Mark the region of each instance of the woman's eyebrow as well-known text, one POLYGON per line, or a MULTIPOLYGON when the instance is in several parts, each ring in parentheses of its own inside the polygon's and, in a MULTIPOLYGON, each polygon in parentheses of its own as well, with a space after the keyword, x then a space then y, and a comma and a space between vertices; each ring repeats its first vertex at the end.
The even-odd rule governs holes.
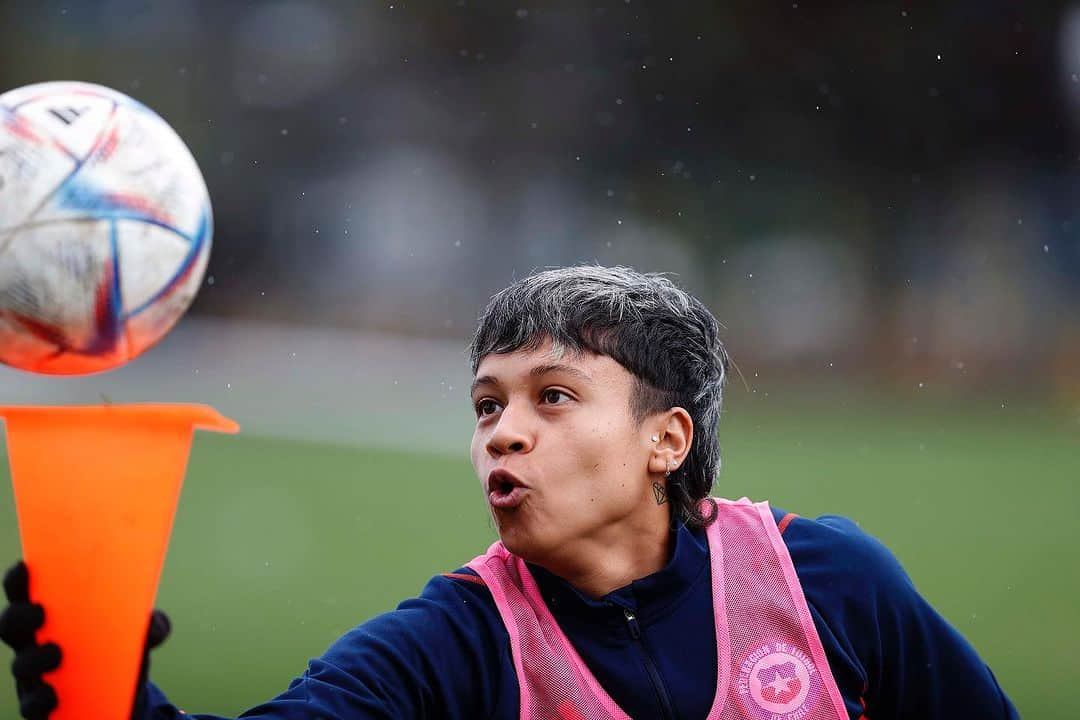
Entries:
MULTIPOLYGON (((570 375, 590 384, 596 384, 592 376, 580 369, 570 365, 554 363, 556 364, 544 364, 533 367, 529 372, 529 376, 535 378, 551 373, 562 373, 570 375)), ((501 386, 499 379, 492 375, 486 375, 475 378, 470 389, 471 395, 481 386, 501 386)))
POLYGON ((497 378, 491 375, 486 375, 474 379, 471 385, 470 394, 474 394, 479 387, 484 386, 499 386, 500 384, 497 378))
POLYGON ((593 377, 584 371, 574 366, 563 364, 545 364, 536 366, 530 370, 529 375, 532 377, 539 377, 547 374, 556 372, 568 374, 591 384, 595 383, 593 377))

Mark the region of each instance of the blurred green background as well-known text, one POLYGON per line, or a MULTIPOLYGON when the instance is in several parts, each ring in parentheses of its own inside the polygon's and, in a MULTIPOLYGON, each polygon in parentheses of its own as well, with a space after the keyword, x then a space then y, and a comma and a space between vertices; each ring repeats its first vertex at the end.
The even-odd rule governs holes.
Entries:
MULTIPOLYGON (((834 513, 850 516, 894 550, 926 597, 977 647, 1026 718, 1080 717, 1075 656, 1080 627, 1077 509, 1080 505, 1080 416, 1015 400, 951 403, 822 389, 817 395, 775 389, 766 394, 733 386, 721 430, 726 460, 715 491, 730 498, 746 495, 807 516, 834 513)), ((458 456, 409 454, 237 436, 200 435, 196 438, 158 601, 174 620, 174 636, 154 655, 153 678, 187 711, 231 715, 278 693, 342 632, 419 591, 431 574, 452 570, 483 550, 494 536, 464 448, 458 456)), ((10 488, 0 494, 0 556, 6 564, 20 555, 10 488)), ((0 681, 0 705, 6 718, 15 706, 11 684, 0 681)))

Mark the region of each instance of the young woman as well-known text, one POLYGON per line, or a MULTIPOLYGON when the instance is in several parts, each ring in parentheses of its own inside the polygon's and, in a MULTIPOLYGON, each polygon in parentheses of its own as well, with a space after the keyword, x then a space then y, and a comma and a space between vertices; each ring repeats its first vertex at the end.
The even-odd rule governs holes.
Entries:
MULTIPOLYGON (((500 538, 484 555, 429 582, 420 595, 344 634, 279 696, 242 714, 250 720, 497 719, 721 718, 762 720, 1016 718, 1015 710, 975 651, 919 594, 892 554, 850 521, 833 515, 810 520, 761 504, 708 497, 720 462, 717 427, 728 364, 715 319, 702 303, 662 277, 620 268, 585 266, 544 271, 520 280, 491 298, 471 344, 475 429, 470 454, 500 538)), ((31 638, 43 615, 26 594, 26 568, 20 565, 8 576, 10 606, 0 623, 0 634, 17 649, 16 671, 25 718, 45 718, 56 699, 40 674, 63 659, 59 648, 36 645, 31 638)), ((136 720, 212 720, 216 715, 183 715, 152 682, 139 685, 136 720)), ((148 648, 163 639, 168 627, 156 616, 148 648)))

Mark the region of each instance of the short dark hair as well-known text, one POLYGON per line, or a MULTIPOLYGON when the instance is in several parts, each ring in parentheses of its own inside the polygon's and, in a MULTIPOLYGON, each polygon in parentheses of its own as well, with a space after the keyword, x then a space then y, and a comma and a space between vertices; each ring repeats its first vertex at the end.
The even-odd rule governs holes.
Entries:
POLYGON ((631 393, 631 409, 638 423, 655 413, 682 406, 694 422, 693 442, 684 464, 667 479, 674 518, 698 528, 708 523, 716 513, 702 513, 700 500, 708 496, 721 463, 717 429, 730 359, 719 337, 719 323, 701 301, 677 287, 663 275, 641 273, 630 268, 582 265, 541 271, 516 281, 493 296, 484 310, 468 349, 473 375, 486 355, 536 349, 549 339, 558 351, 589 352, 610 356, 636 377, 636 387, 631 393))

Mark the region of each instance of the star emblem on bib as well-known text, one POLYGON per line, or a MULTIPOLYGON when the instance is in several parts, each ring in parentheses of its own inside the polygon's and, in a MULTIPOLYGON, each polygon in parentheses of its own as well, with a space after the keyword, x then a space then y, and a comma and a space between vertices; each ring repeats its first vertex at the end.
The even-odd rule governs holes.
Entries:
POLYGON ((799 693, 802 688, 802 684, 796 675, 795 665, 789 661, 778 665, 764 668, 758 671, 758 676, 762 683, 761 697, 768 702, 780 705, 784 705, 792 701, 799 693))
POLYGON ((820 676, 809 654, 795 644, 785 641, 770 641, 757 646, 746 655, 741 663, 737 684, 738 691, 750 716, 757 720, 802 720, 816 705, 821 694, 821 681, 820 676))

